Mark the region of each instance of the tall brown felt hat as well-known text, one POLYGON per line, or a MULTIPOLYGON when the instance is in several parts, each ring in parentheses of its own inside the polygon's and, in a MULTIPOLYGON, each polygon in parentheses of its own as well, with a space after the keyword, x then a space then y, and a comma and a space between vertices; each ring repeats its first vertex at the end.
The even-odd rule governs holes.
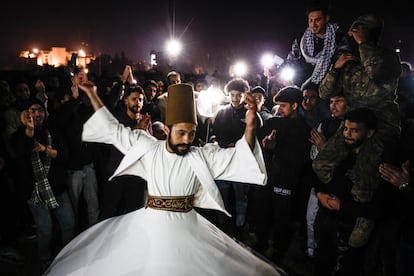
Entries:
POLYGON ((166 112, 166 116, 165 125, 169 126, 178 123, 191 123, 197 125, 196 109, 194 95, 192 85, 184 83, 168 85, 168 92, 166 112))

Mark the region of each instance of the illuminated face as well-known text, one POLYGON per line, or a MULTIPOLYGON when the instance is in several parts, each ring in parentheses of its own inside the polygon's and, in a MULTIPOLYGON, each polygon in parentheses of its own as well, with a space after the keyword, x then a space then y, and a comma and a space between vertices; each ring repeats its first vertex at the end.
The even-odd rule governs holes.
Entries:
POLYGON ((143 106, 144 102, 144 96, 142 93, 136 92, 131 92, 129 96, 128 97, 124 99, 124 101, 126 105, 128 115, 132 118, 135 118, 136 116, 141 110, 143 106))
POLYGON ((329 16, 324 16, 322 12, 323 11, 313 11, 308 14, 308 25, 311 31, 315 36, 320 37, 325 33, 326 28, 326 24, 327 24, 329 20, 329 16))
POLYGON ((147 98, 148 101, 152 101, 157 95, 158 91, 158 88, 156 86, 152 85, 148 85, 145 89, 145 94, 147 98))
POLYGON ((41 127, 45 119, 45 110, 41 105, 37 104, 33 104, 28 109, 33 118, 33 120, 35 127, 41 127))
POLYGON ((172 84, 177 84, 181 83, 181 79, 180 75, 173 75, 169 77, 169 82, 170 86, 172 84))
POLYGON ((306 89, 303 91, 303 95, 302 106, 304 110, 309 111, 313 109, 317 105, 319 101, 318 92, 314 90, 310 89, 306 89))
POLYGON ((230 101, 233 107, 237 109, 241 107, 244 99, 243 98, 243 93, 239 91, 235 90, 233 90, 229 92, 230 97, 230 101))
POLYGON ((256 102, 257 106, 258 109, 256 109, 260 112, 262 109, 263 104, 264 106, 265 99, 263 94, 261 93, 253 93, 252 95, 254 98, 256 102))
POLYGON ((202 82, 198 82, 197 84, 196 82, 195 91, 201 92, 199 91, 206 90, 207 90, 208 87, 207 87, 206 83, 202 82))
POLYGON ((344 124, 343 134, 346 147, 349 149, 356 149, 360 147, 372 134, 373 132, 372 130, 368 130, 363 123, 359 123, 353 122, 346 120, 344 124))
POLYGON ((277 102, 278 108, 278 113, 280 117, 291 117, 294 112, 297 108, 298 104, 296 103, 281 102, 277 102))
POLYGON ((196 125, 191 123, 177 123, 172 126, 171 129, 166 125, 164 129, 167 136, 167 150, 178 155, 185 155, 190 149, 191 145, 195 139, 196 129, 196 125))
POLYGON ((339 118, 343 117, 346 111, 347 105, 345 98, 341 96, 335 96, 330 99, 330 109, 332 116, 332 117, 339 118))
POLYGON ((158 88, 158 94, 162 94, 164 91, 164 82, 160 80, 158 82, 157 80, 158 88))

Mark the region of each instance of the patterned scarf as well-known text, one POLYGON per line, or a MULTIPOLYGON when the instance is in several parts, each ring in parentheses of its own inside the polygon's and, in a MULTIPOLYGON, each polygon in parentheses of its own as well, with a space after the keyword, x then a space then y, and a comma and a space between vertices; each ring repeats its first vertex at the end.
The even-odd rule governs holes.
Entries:
POLYGON ((336 23, 326 23, 326 31, 323 37, 324 41, 324 46, 322 50, 313 58, 314 48, 314 36, 311 32, 309 28, 306 29, 301 39, 300 44, 300 48, 303 55, 307 63, 310 63, 315 66, 313 72, 311 76, 307 81, 311 81, 318 84, 323 78, 327 72, 330 66, 332 56, 333 56, 336 46, 336 32, 339 27, 336 23))
MULTIPOLYGON (((46 159, 43 165, 40 159, 39 152, 33 151, 31 155, 32 166, 35 180, 35 186, 33 190, 31 198, 28 200, 32 203, 37 204, 40 202, 44 202, 48 208, 53 209, 59 207, 52 190, 49 182, 47 178, 49 171, 51 163, 51 157, 46 154, 46 159)), ((52 145, 52 139, 50 134, 47 130, 47 145, 48 147, 52 145)))

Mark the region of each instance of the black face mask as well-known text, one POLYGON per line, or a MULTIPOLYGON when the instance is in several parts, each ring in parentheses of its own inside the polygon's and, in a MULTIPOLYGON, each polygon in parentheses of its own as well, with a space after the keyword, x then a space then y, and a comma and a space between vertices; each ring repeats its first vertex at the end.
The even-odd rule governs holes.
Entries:
POLYGON ((356 56, 359 56, 358 46, 359 48, 359 46, 352 36, 345 35, 342 39, 338 44, 338 45, 334 59, 334 62, 338 59, 340 55, 346 53, 350 53, 356 56))
POLYGON ((346 39, 348 47, 348 52, 356 56, 359 56, 359 52, 358 50, 359 46, 358 44, 353 37, 347 36, 346 35, 346 39))

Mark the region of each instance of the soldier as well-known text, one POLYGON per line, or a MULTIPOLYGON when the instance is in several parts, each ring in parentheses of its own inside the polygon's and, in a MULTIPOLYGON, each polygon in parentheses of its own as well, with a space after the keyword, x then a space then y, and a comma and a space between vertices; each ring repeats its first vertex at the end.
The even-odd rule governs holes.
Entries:
MULTIPOLYGON (((350 173, 350 178, 353 182, 352 194, 357 202, 370 202, 377 189, 379 180, 378 168, 384 148, 396 145, 400 135, 400 118, 398 106, 396 102, 396 90, 401 69, 399 56, 393 50, 384 48, 379 45, 380 36, 383 29, 383 20, 373 14, 359 16, 352 24, 348 33, 358 45, 358 51, 353 53, 343 53, 333 65, 321 83, 319 90, 321 98, 328 98, 342 92, 351 110, 363 107, 373 109, 378 119, 378 127, 374 136, 366 144, 359 155, 350 173)), ((323 150, 321 150, 312 165, 315 172, 322 182, 327 183, 331 180, 334 169, 347 155, 348 151, 344 145, 342 135, 343 127, 340 127, 337 133, 330 138, 323 150)), ((350 246, 359 247, 366 244, 374 227, 374 221, 359 217, 349 241, 350 246)))

